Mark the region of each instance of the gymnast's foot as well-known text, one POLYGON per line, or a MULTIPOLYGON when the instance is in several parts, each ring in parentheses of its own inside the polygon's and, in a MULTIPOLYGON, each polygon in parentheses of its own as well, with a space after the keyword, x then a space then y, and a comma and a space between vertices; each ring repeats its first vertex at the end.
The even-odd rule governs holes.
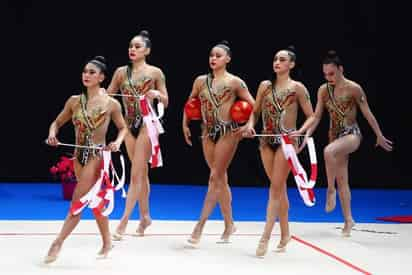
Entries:
POLYGON ((290 240, 292 239, 290 235, 289 235, 285 237, 281 237, 281 239, 275 250, 277 252, 284 252, 286 251, 286 247, 290 240))
POLYGON ((117 227, 115 231, 112 235, 112 239, 115 241, 119 241, 123 239, 123 235, 124 235, 126 230, 127 222, 125 223, 121 221, 117 227))
POLYGON ((104 259, 108 258, 110 253, 114 246, 113 246, 110 241, 110 243, 106 244, 104 244, 102 248, 100 250, 97 255, 98 255, 98 259, 104 259))
POLYGON ((199 244, 201 236, 203 229, 203 225, 200 224, 200 222, 198 222, 195 227, 189 239, 187 240, 187 244, 192 247, 197 247, 198 243, 199 244))
POLYGON ((233 233, 235 233, 237 229, 233 223, 229 224, 231 225, 225 226, 225 229, 221 237, 221 241, 218 243, 229 243, 230 241, 230 237, 231 237, 233 233))
POLYGON ((269 239, 265 238, 262 237, 259 242, 256 251, 256 256, 259 257, 264 257, 267 251, 269 243, 269 239))
POLYGON ((55 240, 50 247, 47 255, 44 260, 44 263, 47 264, 51 263, 57 260, 58 256, 62 246, 62 242, 57 241, 55 240))
POLYGON ((355 226, 355 223, 352 219, 348 221, 345 221, 344 226, 342 230, 342 236, 345 237, 350 237, 351 235, 351 231, 354 226, 355 226))
POLYGON ((152 221, 150 217, 146 216, 141 219, 138 227, 136 231, 137 236, 144 236, 144 233, 148 226, 149 227, 152 223, 152 221))
POLYGON ((334 210, 336 206, 336 189, 334 188, 329 188, 328 186, 327 193, 327 198, 325 207, 325 211, 329 213, 330 212, 334 210))

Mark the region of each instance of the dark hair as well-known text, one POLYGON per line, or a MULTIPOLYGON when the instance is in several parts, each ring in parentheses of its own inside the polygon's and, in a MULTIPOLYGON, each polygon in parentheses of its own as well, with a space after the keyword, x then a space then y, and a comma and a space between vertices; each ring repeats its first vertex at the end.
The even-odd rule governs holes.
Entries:
POLYGON ((323 59, 322 64, 335 64, 337 66, 342 66, 343 64, 340 58, 337 54, 335 50, 329 50, 326 55, 323 59))
POLYGON ((290 58, 290 61, 295 62, 296 60, 296 52, 295 54, 296 50, 295 47, 292 45, 288 46, 285 50, 285 52, 286 50, 290 58))
POLYGON ((229 46, 229 42, 226 40, 222 40, 222 41, 215 45, 214 47, 218 47, 224 49, 229 56, 232 57, 232 53, 230 48, 229 46))
POLYGON ((142 38, 143 42, 145 43, 145 47, 147 48, 151 48, 152 44, 151 44, 149 32, 145 30, 141 30, 139 34, 134 37, 137 37, 138 36, 142 38))
POLYGON ((102 56, 96 56, 88 62, 98 67, 105 76, 107 73, 107 67, 105 58, 102 56))

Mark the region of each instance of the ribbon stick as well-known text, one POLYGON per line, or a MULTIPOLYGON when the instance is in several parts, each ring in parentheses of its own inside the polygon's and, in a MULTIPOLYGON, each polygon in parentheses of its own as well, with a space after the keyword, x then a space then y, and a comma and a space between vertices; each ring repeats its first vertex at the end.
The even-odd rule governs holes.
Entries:
MULTIPOLYGON (((252 136, 257 137, 281 137, 285 135, 283 134, 255 134, 252 136)), ((304 135, 294 135, 297 136, 306 136, 304 135)))
POLYGON ((287 135, 282 135, 282 140, 281 138, 283 152, 291 170, 298 188, 298 190, 304 202, 308 206, 314 206, 316 201, 313 189, 315 185, 317 176, 317 164, 316 153, 313 138, 309 137, 307 142, 311 164, 311 175, 308 181, 306 172, 300 163, 296 153, 295 149, 291 140, 287 135))
MULTIPOLYGON (((103 146, 89 146, 73 144, 58 142, 57 145, 60 146, 72 147, 76 148, 87 149, 98 150, 102 150, 104 149, 103 146)), ((45 143, 49 145, 49 144, 46 138, 45 143)))

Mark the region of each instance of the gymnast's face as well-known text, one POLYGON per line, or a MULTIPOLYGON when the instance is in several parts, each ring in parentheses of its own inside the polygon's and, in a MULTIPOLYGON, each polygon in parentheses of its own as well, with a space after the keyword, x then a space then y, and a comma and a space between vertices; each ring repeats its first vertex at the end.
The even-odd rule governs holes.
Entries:
POLYGON ((211 51, 209 57, 209 65, 212 70, 214 70, 219 69, 224 67, 229 63, 231 59, 226 50, 220 47, 214 47, 211 51))
POLYGON ((332 84, 330 85, 334 85, 336 84, 336 80, 342 77, 343 72, 343 68, 342 66, 338 66, 335 64, 332 63, 328 64, 323 64, 323 72, 324 76, 328 83, 332 84))
POLYGON ((88 63, 84 68, 82 74, 82 81, 84 86, 88 88, 91 87, 98 85, 104 80, 104 75, 99 68, 95 65, 91 63, 88 63))
POLYGON ((278 51, 274 57, 273 64, 273 69, 275 73, 280 74, 287 73, 295 66, 295 62, 291 61, 291 58, 287 51, 283 50, 279 51, 279 53, 278 51))
POLYGON ((135 36, 130 42, 128 51, 129 55, 129 59, 133 62, 134 61, 143 59, 150 53, 150 49, 146 47, 146 45, 144 41, 141 36, 135 36))

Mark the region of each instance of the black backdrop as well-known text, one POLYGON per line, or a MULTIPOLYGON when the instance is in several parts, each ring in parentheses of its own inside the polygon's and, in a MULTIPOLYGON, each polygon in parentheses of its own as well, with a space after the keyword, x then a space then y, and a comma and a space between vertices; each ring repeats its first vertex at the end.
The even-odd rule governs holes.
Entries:
MULTIPOLYGON (((399 149, 402 137, 394 131, 400 114, 394 99, 383 95, 383 88, 378 85, 378 46, 380 39, 377 26, 377 4, 373 1, 277 1, 236 3, 199 1, 183 4, 176 1, 146 3, 139 1, 120 2, 86 1, 73 3, 57 1, 45 3, 37 1, 16 1, 9 3, 4 17, 5 37, 1 43, 6 47, 3 66, 6 70, 2 83, 2 144, 4 156, 1 161, 0 182, 28 182, 51 181, 48 169, 60 155, 71 151, 63 148, 53 149, 43 144, 51 122, 62 108, 67 98, 81 90, 81 71, 85 61, 96 55, 105 55, 111 71, 127 62, 127 49, 130 38, 141 30, 146 28, 151 34, 153 46, 148 62, 161 68, 166 76, 170 102, 165 119, 166 134, 161 137, 165 166, 150 173, 152 181, 159 183, 194 184, 206 184, 208 173, 201 151, 199 139, 194 138, 194 148, 186 147, 181 132, 182 108, 196 76, 208 70, 208 52, 213 45, 223 39, 231 43, 233 58, 228 70, 245 80, 254 96, 259 82, 270 77, 274 52, 291 44, 297 48, 298 66, 295 77, 308 87, 315 106, 317 89, 322 82, 321 57, 329 49, 337 49, 345 63, 346 76, 362 85, 366 92, 372 110, 380 123, 385 135, 396 142, 396 150, 390 154, 374 148, 375 137, 363 116, 358 117, 364 137, 361 147, 350 159, 350 180, 353 187, 411 187, 410 178, 405 171, 406 156, 399 149)), ((256 139, 241 142, 230 170, 230 183, 234 185, 267 185, 258 153, 256 139)), ((326 143, 328 120, 326 114, 315 135, 320 165, 319 186, 326 186, 325 170, 323 165, 322 150, 326 143)), ((69 124, 61 129, 60 140, 66 142, 74 142, 73 128, 69 124)), ((191 124, 195 136, 199 136, 199 126, 197 122, 191 124)), ((113 137, 114 133, 112 126, 109 136, 113 137)))

